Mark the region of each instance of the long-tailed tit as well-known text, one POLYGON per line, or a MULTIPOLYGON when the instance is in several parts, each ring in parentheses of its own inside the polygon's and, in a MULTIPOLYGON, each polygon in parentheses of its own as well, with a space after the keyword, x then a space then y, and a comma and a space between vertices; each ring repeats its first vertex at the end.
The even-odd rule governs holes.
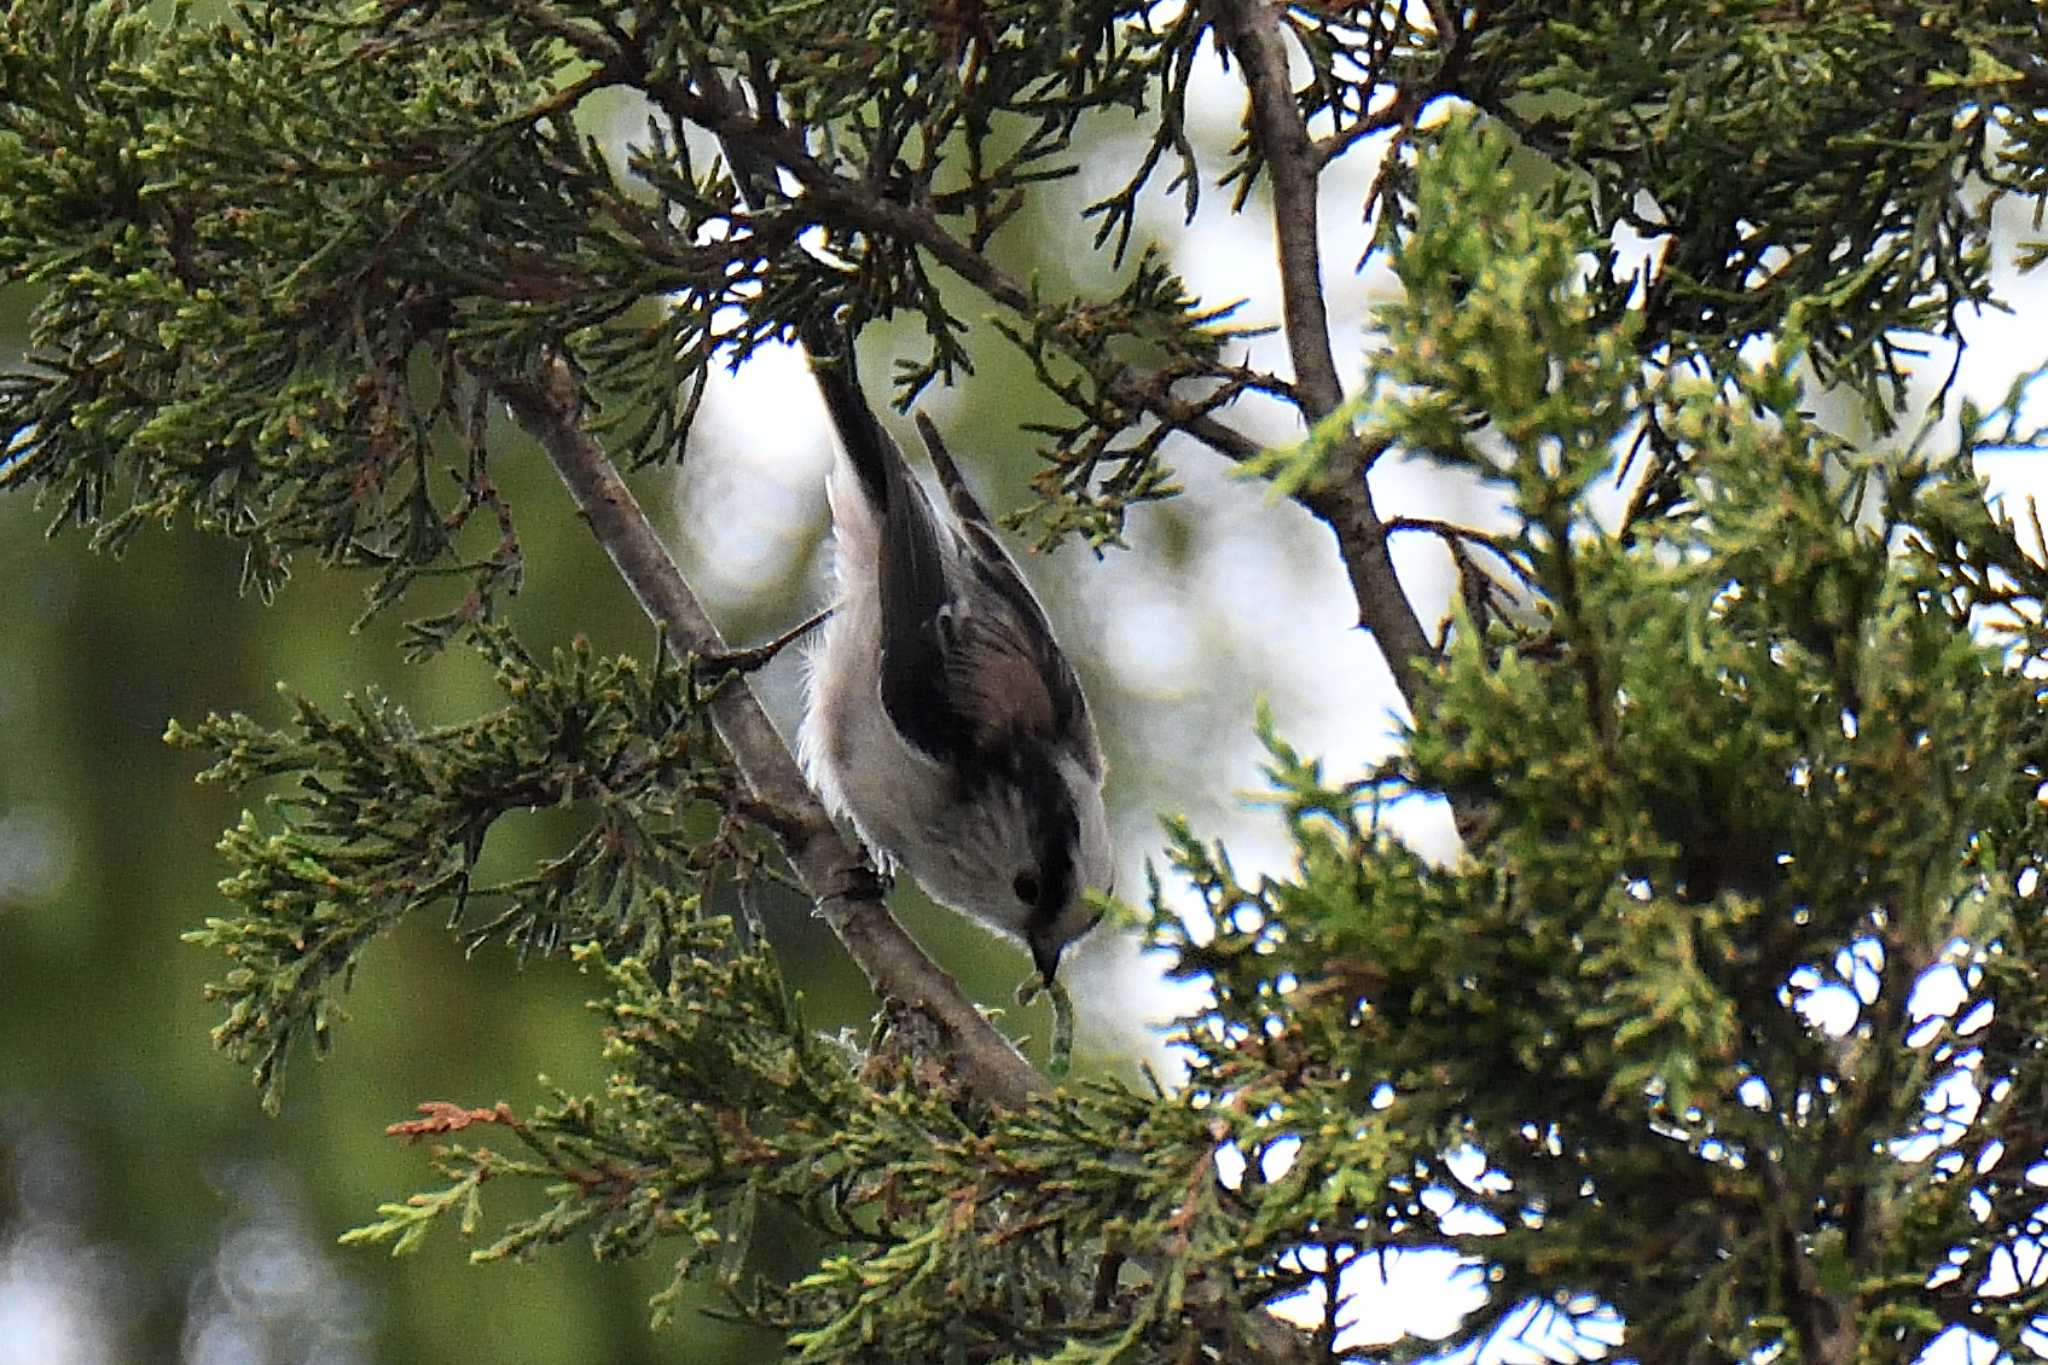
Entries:
POLYGON ((797 745, 804 766, 829 808, 849 818, 871 849, 908 872, 931 898, 1026 943, 1042 978, 1050 983, 1063 949, 1099 919, 1084 892, 1111 887, 1113 866, 1103 799, 1104 759, 1083 692, 1037 601, 927 418, 916 418, 944 494, 945 512, 937 509, 860 393, 847 340, 836 358, 813 353, 813 364, 843 450, 830 478, 838 601, 809 660, 807 703, 797 745))
MULTIPOLYGON (((835 531, 837 602, 811 655, 798 756, 829 809, 847 818, 882 861, 905 869, 931 898, 1024 942, 1048 985, 1065 947, 1097 923, 1085 891, 1111 888, 1113 867, 1103 800, 1104 760, 1085 698, 1041 608, 928 420, 917 418, 945 497, 945 511, 935 507, 865 399, 855 368, 851 335, 815 317, 797 327, 843 452, 827 484, 835 531)), ((773 164, 743 140, 721 142, 749 213, 787 199, 773 164)), ((713 73, 697 73, 707 97, 737 112, 746 101, 713 73)), ((759 101, 763 122, 774 123, 773 101, 759 101)))

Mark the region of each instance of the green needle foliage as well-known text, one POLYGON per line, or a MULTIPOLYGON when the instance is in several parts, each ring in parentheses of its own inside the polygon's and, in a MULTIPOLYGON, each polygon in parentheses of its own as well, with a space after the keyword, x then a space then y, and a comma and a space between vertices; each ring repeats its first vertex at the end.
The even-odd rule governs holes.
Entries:
POLYGON ((229 1006, 214 1041, 239 1060, 252 1060, 267 1107, 278 1107, 286 1055, 302 1035, 324 1051, 333 1014, 365 948, 408 913, 445 902, 469 947, 501 939, 522 956, 588 941, 661 957, 686 915, 677 903, 726 869, 743 872, 756 861, 739 814, 745 802, 684 670, 661 663, 650 674, 629 658, 599 659, 581 642, 544 666, 500 628, 476 628, 475 644, 495 666, 505 706, 463 725, 422 731, 401 708, 375 692, 349 700, 341 718, 300 696, 291 728, 271 732, 244 715, 213 716, 192 730, 172 722, 167 740, 215 757, 200 779, 241 787, 270 778, 296 779, 291 794, 271 804, 281 827, 273 830, 247 812, 220 847, 237 871, 221 888, 242 910, 186 937, 225 954, 234 970, 210 992, 229 1006), (494 823, 511 811, 571 809, 584 828, 565 851, 513 880, 479 886, 472 877, 494 823))
MULTIPOLYGON (((0 382, 0 477, 114 550, 149 522, 186 522, 246 546, 248 585, 270 596, 299 555, 369 572, 372 611, 447 576, 459 601, 412 624, 416 654, 465 641, 495 670, 502 702, 474 720, 427 730, 370 688, 336 712, 302 697, 281 730, 240 715, 171 728, 222 783, 284 785, 224 837, 230 910, 189 937, 225 957, 218 1041, 275 1101, 294 1047, 325 1048, 366 948, 411 914, 444 913, 464 941, 574 957, 592 981, 609 1083, 523 1105, 431 1105, 394 1135, 429 1139, 441 1186, 387 1206, 345 1240, 414 1251, 440 1222, 499 1261, 578 1237, 601 1258, 657 1254, 675 1267, 652 1312, 663 1323, 708 1289, 803 1361, 1083 1362, 1410 1359, 1517 1339, 1554 1359, 1904 1361, 1958 1326, 2012 1353, 2048 1336, 2048 954, 2041 532, 1994 507, 1974 460, 2048 445, 2020 382, 1997 411, 1909 409, 1901 357, 1990 297, 1993 210, 2048 188, 2048 71, 2033 3, 1242 4, 281 2, 153 27, 130 5, 17 0, 0 29, 0 270, 38 288, 29 363, 0 382), (570 363, 589 430, 624 467, 679 461, 709 370, 816 324, 911 318, 923 349, 895 378, 899 401, 970 369, 968 318, 985 314, 1055 401, 1030 520, 1042 537, 1114 542, 1133 511, 1175 491, 1168 455, 1205 443, 1332 521, 1345 554, 1418 529, 1445 540, 1462 586, 1397 759, 1338 779, 1264 723, 1269 792, 1295 856, 1285 875, 1254 877, 1182 822, 1142 920, 1150 942, 1207 1000, 1169 1030, 1185 1085, 1082 1079, 1011 1110, 986 1104, 893 1003, 866 1044, 820 1036, 728 888, 764 875, 783 814, 756 805, 709 723, 718 693, 679 664, 525 648, 496 619, 523 577, 495 409, 548 356, 570 363), (1233 357, 1265 323, 1195 297, 1152 243, 1128 255, 1145 193, 1223 185, 1246 210, 1375 138, 1388 154, 1364 204, 1399 289, 1375 314, 1365 372, 1334 408, 1233 357), (1140 150, 1087 217, 1113 283, 1072 297, 1002 263, 1096 132, 1138 116, 1140 150), (1412 1251, 1450 1252, 1473 1309, 1446 1342, 1365 1343, 1348 1330, 1375 1268, 1412 1251), (1478 478, 1513 512, 1503 534, 1354 515, 1368 460, 1391 450, 1478 478), (1221 156, 1196 145, 1187 101, 1214 44, 1256 89, 1267 21, 1298 80, 1221 156), (560 854, 488 883, 479 862, 499 820, 559 808, 576 827, 560 854), (1456 812, 1464 848, 1441 865, 1402 845, 1387 816, 1424 800, 1456 812), (1294 406, 1310 439, 1266 455, 1222 424, 1253 400, 1294 406), (779 165, 787 195, 748 212, 706 133, 779 165), (622 90, 645 128, 615 153, 577 121, 622 90), (1834 384, 1884 438, 1856 441, 1811 412, 1834 384), (1655 267, 1619 268, 1628 231, 1659 241, 1655 267), (770 1243, 807 1269, 763 1274, 770 1243), (1310 143, 1274 133, 1291 107, 1310 143)), ((1311 351, 1294 269, 1285 321, 1298 358, 1311 351)))

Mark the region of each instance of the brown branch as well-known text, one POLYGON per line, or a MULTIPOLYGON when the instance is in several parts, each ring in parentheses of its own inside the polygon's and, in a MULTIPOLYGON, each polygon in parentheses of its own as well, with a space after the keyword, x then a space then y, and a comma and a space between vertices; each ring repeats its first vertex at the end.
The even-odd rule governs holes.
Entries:
MULTIPOLYGON (((1303 417, 1311 427, 1337 413, 1345 399, 1336 369, 1320 273, 1318 188, 1325 157, 1310 137, 1293 91, 1279 8, 1264 0, 1206 0, 1205 8, 1222 43, 1238 63, 1249 93, 1251 130, 1271 182, 1284 328, 1296 373, 1294 383, 1303 417)), ((1430 685, 1425 671, 1437 654, 1398 578, 1389 552, 1387 528, 1377 513, 1367 479, 1373 464, 1387 447, 1350 440, 1338 449, 1321 484, 1298 493, 1298 500, 1333 529, 1359 604, 1361 624, 1374 633, 1410 713, 1422 713, 1430 685)))
POLYGON ((1359 605, 1359 623, 1375 635, 1400 693, 1414 715, 1423 715, 1432 686, 1428 671, 1438 655, 1403 587, 1391 559, 1388 528, 1378 516, 1363 469, 1349 474, 1335 474, 1321 486, 1302 490, 1296 498, 1333 530, 1359 605))
POLYGON ((1386 519, 1385 526, 1389 535, 1408 533, 1430 534, 1448 543, 1464 543, 1484 549, 1497 559, 1524 585, 1534 588, 1535 583, 1528 568, 1515 558, 1513 550, 1496 535, 1458 524, 1433 518, 1402 515, 1386 519))
MULTIPOLYGON (((857 889, 873 882, 860 855, 849 848, 804 778, 784 741, 744 679, 732 679, 712 699, 712 720, 756 800, 780 812, 775 824, 797 879, 881 998, 901 1001, 934 1022, 946 1043, 954 1071, 968 1091, 993 1104, 1016 1109, 1047 1088, 1047 1083, 1006 1038, 991 1026, 953 980, 927 957, 875 894, 857 889)), ((560 356, 548 356, 531 375, 493 381, 521 427, 539 442, 596 538, 647 614, 686 649, 724 655, 727 647, 609 457, 582 424, 583 396, 572 369, 560 356)))
POLYGON ((1358 142, 1381 133, 1408 126, 1419 112, 1423 104, 1437 92, 1418 89, 1404 89, 1379 113, 1361 117, 1342 129, 1323 138, 1315 144, 1316 159, 1323 166, 1342 156, 1358 142))
POLYGON ((1264 0, 1210 0, 1204 7, 1225 46, 1237 60, 1249 93, 1252 130, 1273 189, 1273 216, 1278 248, 1283 322, 1305 415, 1312 424, 1337 410, 1344 398, 1330 343, 1328 318, 1320 271, 1318 178, 1323 159, 1309 135, 1294 95, 1278 8, 1264 0))

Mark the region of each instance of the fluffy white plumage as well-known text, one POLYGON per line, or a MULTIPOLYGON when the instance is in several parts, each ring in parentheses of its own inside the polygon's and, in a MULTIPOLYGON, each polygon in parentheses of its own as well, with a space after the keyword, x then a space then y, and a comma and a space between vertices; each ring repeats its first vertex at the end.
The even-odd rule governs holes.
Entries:
POLYGON ((1113 865, 1102 791, 1104 760, 1084 698, 1039 606, 927 422, 919 421, 947 496, 947 515, 937 508, 878 425, 850 440, 829 481, 838 602, 809 658, 807 700, 798 746, 803 765, 830 809, 849 818, 873 850, 909 873, 930 897, 1026 944, 1047 980, 1067 944, 1090 929, 1098 917, 1084 893, 1111 886, 1113 865))

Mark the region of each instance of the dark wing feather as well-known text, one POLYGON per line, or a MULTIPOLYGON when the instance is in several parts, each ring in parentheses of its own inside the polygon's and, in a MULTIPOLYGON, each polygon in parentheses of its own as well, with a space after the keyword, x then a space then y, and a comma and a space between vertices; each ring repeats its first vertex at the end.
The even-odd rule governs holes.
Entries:
POLYGON ((965 525, 991 526, 990 519, 967 485, 934 423, 923 411, 914 414, 915 425, 925 445, 942 489, 957 518, 965 525))
POLYGON ((903 458, 893 439, 885 432, 860 387, 851 335, 826 335, 820 327, 807 327, 803 339, 830 420, 871 504, 881 514, 894 507, 890 471, 903 472, 903 458))
POLYGON ((1078 679, 1056 643, 1043 610, 984 519, 963 519, 955 526, 941 525, 893 448, 882 562, 884 637, 882 698, 892 720, 919 747, 937 758, 979 757, 970 770, 999 772, 1020 781, 1021 747, 1065 748, 1093 773, 1100 773, 1100 760, 1078 679))
MULTIPOLYGON (((921 412, 916 419, 961 534, 972 548, 973 594, 992 608, 970 614, 947 573, 950 528, 941 527, 859 387, 851 333, 825 317, 813 317, 798 327, 834 427, 883 530, 879 570, 883 626, 880 691, 885 711, 910 744, 961 771, 1005 771, 1030 797, 1046 847, 1040 909, 1049 917, 1063 907, 1071 875, 1072 812, 1062 802, 1049 745, 1064 745, 1099 779, 1102 765, 1078 681, 1055 642, 1041 608, 995 536, 989 518, 967 487, 932 423, 921 412), (959 766, 956 761, 978 750, 983 763, 959 766)), ((773 163, 740 142, 722 144, 744 202, 756 212, 783 198, 773 163)), ((743 108, 739 92, 713 81, 719 100, 743 108)), ((773 119, 773 105, 764 102, 764 117, 773 119)))
POLYGON ((834 427, 881 522, 880 579, 882 629, 881 700, 893 723, 913 746, 949 765, 978 754, 962 771, 1003 772, 1018 780, 1016 747, 1023 740, 1063 746, 1098 777, 1102 768, 1078 679, 1056 643, 1042 608, 1014 565, 928 420, 918 416, 956 524, 942 523, 857 386, 850 338, 841 338, 837 358, 813 363, 834 427))
POLYGON ((951 763, 972 748, 971 722, 962 715, 950 687, 955 672, 948 662, 957 655, 955 585, 948 580, 943 528, 935 523, 928 501, 916 485, 895 442, 882 427, 860 388, 851 336, 840 335, 826 351, 821 337, 806 337, 806 346, 831 422, 881 527, 879 575, 882 630, 879 688, 884 709, 908 742, 934 759, 951 763))
POLYGON ((958 653, 959 608, 948 576, 943 535, 922 492, 915 485, 899 453, 889 446, 884 463, 885 488, 879 568, 882 628, 880 686, 882 702, 893 723, 911 744, 935 758, 947 762, 965 755, 973 746, 969 723, 956 705, 951 661, 958 653))
MULTIPOLYGON (((974 650, 962 638, 973 633, 947 573, 947 529, 935 523, 929 504, 911 478, 898 447, 882 427, 859 385, 852 334, 823 316, 804 319, 798 329, 832 424, 883 532, 878 570, 883 624, 879 687, 884 709, 910 744, 941 762, 953 763, 992 738, 989 718, 1000 705, 1021 704, 1035 728, 1051 706, 1047 682, 1030 675, 1040 664, 1031 656, 1029 668, 998 650, 986 687, 961 689, 974 650)), ((722 143, 743 201, 756 213, 785 200, 773 163, 741 141, 722 143)), ((987 534, 988 520, 965 486, 928 419, 919 413, 918 424, 930 446, 950 502, 965 525, 987 534)), ((1012 568, 1002 591, 1006 601, 1020 592, 1028 615, 1043 619, 1012 568)), ((716 86, 720 100, 743 107, 740 93, 716 86)), ((996 562, 1009 569, 998 548, 996 562)))
MULTIPOLYGON (((999 660, 1001 670, 1028 674, 1036 688, 1027 705, 1016 705, 1006 713, 999 710, 971 718, 984 734, 1007 723, 1021 732, 1049 742, 1064 743, 1093 772, 1098 766, 1086 704, 1077 676, 1056 642, 1042 608, 988 527, 969 523, 961 531, 974 546, 973 569, 981 596, 993 605, 986 628, 975 633, 973 645, 987 657, 999 660)), ((1021 686, 1010 699, 1023 698, 1021 686)))
POLYGON ((934 423, 921 411, 914 418, 972 559, 979 591, 1002 606, 1000 613, 988 613, 968 641, 972 654, 953 663, 969 684, 960 688, 971 728, 987 741, 1004 726, 1057 742, 1064 739, 1090 772, 1100 774, 1100 757, 1091 741, 1085 700, 1075 673, 1057 645, 1044 611, 997 537, 990 519, 967 485, 934 423))

